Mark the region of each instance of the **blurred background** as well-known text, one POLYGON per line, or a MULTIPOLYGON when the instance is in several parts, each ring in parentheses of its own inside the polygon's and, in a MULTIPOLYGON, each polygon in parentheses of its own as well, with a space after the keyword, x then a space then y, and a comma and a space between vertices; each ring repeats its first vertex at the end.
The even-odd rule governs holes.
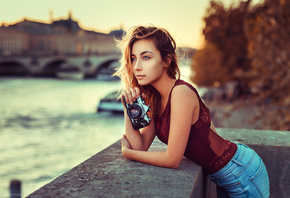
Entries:
POLYGON ((119 66, 120 51, 117 47, 117 42, 133 25, 155 25, 168 29, 177 42, 180 66, 183 79, 189 81, 196 87, 211 111, 212 119, 217 127, 230 128, 267 129, 290 131, 290 44, 289 40, 290 30, 290 2, 285 0, 247 0, 194 1, 188 0, 180 1, 172 0, 156 1, 150 0, 143 2, 128 0, 119 1, 115 0, 59 1, 54 0, 48 1, 33 0, 21 1, 1 1, 0 12, 0 178, 0 197, 9 197, 9 182, 13 179, 22 180, 22 195, 26 196, 52 180, 118 140, 124 132, 122 106, 115 98, 115 93, 120 87, 119 79, 111 76, 115 68, 119 66))

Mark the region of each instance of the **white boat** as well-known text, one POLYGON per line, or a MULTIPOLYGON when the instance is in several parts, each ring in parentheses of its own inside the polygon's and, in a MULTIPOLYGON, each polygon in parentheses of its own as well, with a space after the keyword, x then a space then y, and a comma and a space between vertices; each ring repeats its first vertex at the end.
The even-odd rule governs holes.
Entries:
POLYGON ((75 80, 83 80, 84 76, 85 75, 81 72, 72 72, 62 71, 58 71, 60 72, 56 72, 58 73, 56 74, 58 78, 62 79, 75 80))
POLYGON ((84 78, 84 74, 81 69, 74 65, 66 63, 64 63, 64 65, 63 63, 58 71, 57 70, 56 76, 61 79, 76 80, 83 80, 84 78))
POLYGON ((115 92, 110 93, 101 99, 97 107, 97 112, 104 112, 104 111, 108 112, 119 113, 123 113, 124 109, 123 105, 120 99, 117 100, 117 91, 113 91, 115 92))

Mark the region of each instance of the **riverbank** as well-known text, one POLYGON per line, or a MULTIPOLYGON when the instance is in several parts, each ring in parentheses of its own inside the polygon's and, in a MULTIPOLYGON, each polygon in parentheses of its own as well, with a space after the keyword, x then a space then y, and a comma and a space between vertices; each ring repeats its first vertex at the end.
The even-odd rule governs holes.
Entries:
MULTIPOLYGON (((272 112, 273 112, 280 107, 272 104, 267 106, 267 111, 262 112, 262 107, 266 107, 262 105, 262 101, 257 102, 255 98, 242 92, 237 83, 233 82, 230 82, 224 85, 215 87, 199 87, 199 91, 201 88, 203 91, 202 98, 205 103, 210 110, 210 114, 213 121, 216 127, 223 128, 253 129, 274 130, 281 130, 277 125, 273 125, 273 120, 274 120, 272 112)), ((288 130, 288 128, 284 126, 283 130, 288 130)))
POLYGON ((264 127, 262 122, 261 120, 257 121, 254 121, 254 117, 258 115, 259 110, 258 106, 252 105, 241 105, 240 101, 229 102, 225 101, 224 102, 220 101, 218 102, 205 102, 208 107, 210 110, 211 118, 215 126, 219 128, 226 128, 247 129, 261 129, 264 127))

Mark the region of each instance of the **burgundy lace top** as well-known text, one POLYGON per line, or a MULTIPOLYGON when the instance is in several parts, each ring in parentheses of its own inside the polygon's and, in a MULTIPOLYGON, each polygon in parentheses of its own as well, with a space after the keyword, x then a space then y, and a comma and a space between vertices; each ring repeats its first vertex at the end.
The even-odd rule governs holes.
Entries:
MULTIPOLYGON (((172 89, 176 86, 181 85, 185 85, 187 86, 196 93, 199 101, 200 109, 199 117, 196 123, 191 126, 190 134, 184 155, 185 156, 190 159, 201 165, 205 171, 209 174, 215 173, 226 165, 231 159, 235 153, 237 148, 237 145, 229 141, 224 139, 212 130, 211 131, 210 126, 211 120, 209 110, 202 101, 196 89, 191 85, 182 80, 177 80, 175 84, 172 89)), ((171 89, 166 107, 162 115, 155 119, 155 123, 156 133, 159 139, 166 144, 168 143, 170 121, 171 97, 172 90, 171 89)))

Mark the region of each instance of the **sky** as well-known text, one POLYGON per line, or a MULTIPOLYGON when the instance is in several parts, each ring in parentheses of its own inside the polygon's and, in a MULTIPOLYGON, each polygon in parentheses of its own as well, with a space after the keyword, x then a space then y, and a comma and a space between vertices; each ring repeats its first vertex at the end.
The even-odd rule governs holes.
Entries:
MULTIPOLYGON (((0 0, 0 25, 4 24, 7 25, 22 21, 23 19, 39 21, 46 23, 50 23, 52 18, 55 20, 68 18, 68 14, 71 10, 73 20, 76 20, 83 29, 107 33, 113 30, 122 28, 126 30, 135 25, 153 25, 165 28, 170 32, 175 39, 178 46, 182 46, 196 48, 202 47, 202 30, 204 26, 203 19, 206 10, 209 6, 210 0, 122 0, 37 0, 0 0)), ((226 5, 230 4, 233 0, 221 0, 226 5)))

